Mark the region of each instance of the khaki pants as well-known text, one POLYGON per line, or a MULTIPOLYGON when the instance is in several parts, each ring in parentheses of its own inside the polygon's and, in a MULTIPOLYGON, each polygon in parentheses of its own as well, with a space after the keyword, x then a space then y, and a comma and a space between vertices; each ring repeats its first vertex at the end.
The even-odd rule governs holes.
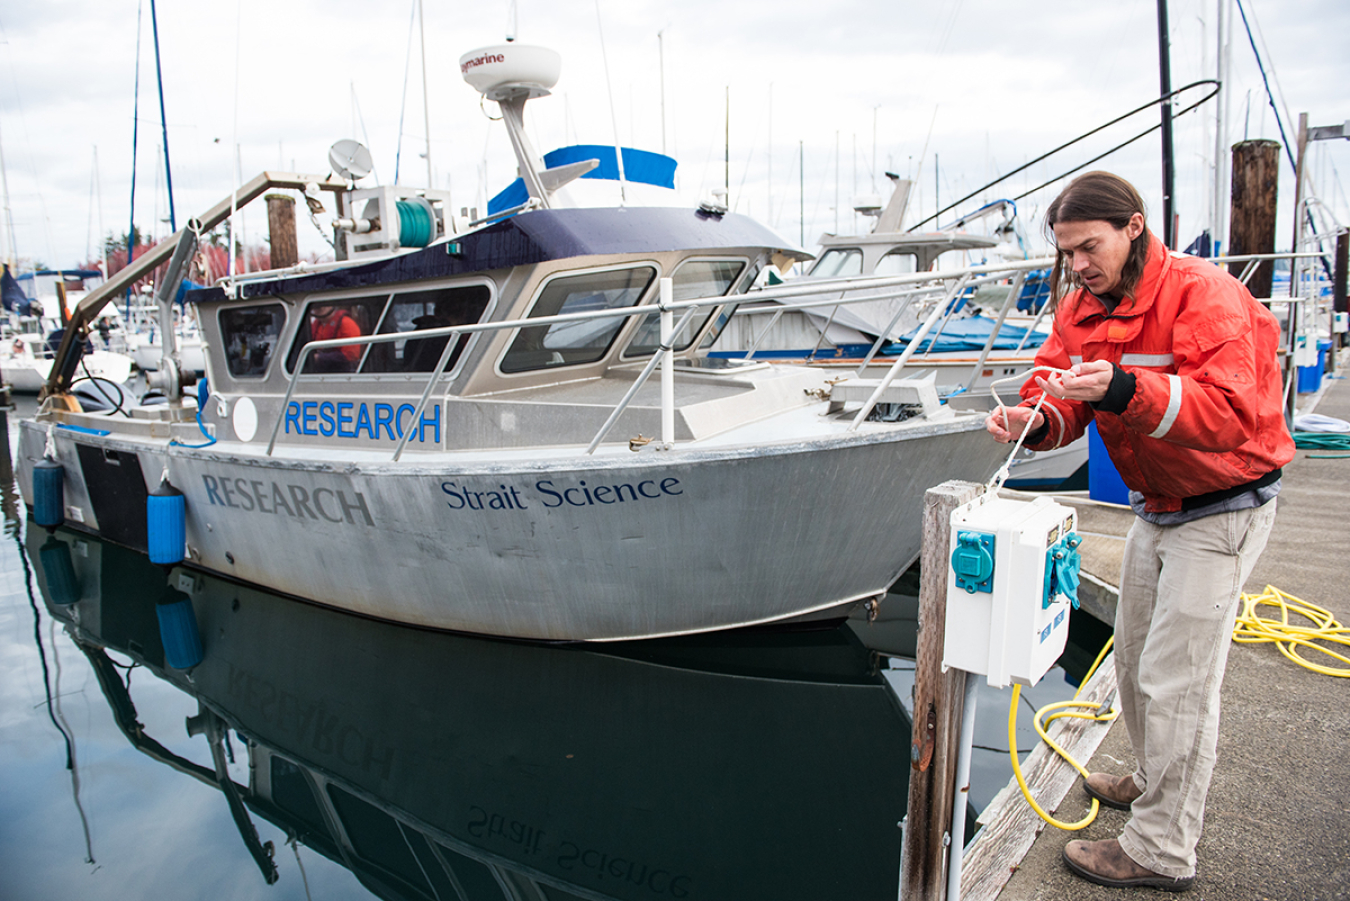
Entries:
POLYGON ((1179 525, 1158 526, 1137 518, 1127 535, 1115 629, 1115 658, 1122 714, 1138 765, 1134 778, 1144 794, 1132 803, 1132 815, 1120 838, 1121 848, 1136 862, 1153 871, 1171 877, 1193 877, 1207 793, 1215 762, 1220 709, 1220 692, 1241 589, 1266 544, 1274 521, 1276 501, 1272 500, 1258 508, 1218 514, 1179 525))

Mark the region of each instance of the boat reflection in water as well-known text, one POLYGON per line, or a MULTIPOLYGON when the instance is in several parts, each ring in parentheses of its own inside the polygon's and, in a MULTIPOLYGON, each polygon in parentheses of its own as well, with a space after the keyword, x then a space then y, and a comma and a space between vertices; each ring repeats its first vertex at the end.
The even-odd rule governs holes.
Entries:
POLYGON ((450 899, 895 898, 907 786, 909 724, 867 651, 848 630, 741 633, 608 645, 604 648, 516 643, 419 630, 367 620, 183 569, 171 570, 161 603, 153 603, 165 574, 143 556, 79 533, 29 528, 28 546, 49 609, 92 663, 121 729, 140 751, 222 790, 265 879, 276 880, 271 846, 261 844, 252 822, 259 816, 350 871, 378 897, 450 899), (145 734, 109 651, 129 656, 200 703, 187 728, 210 743, 215 769, 185 760, 145 734), (202 661, 186 671, 165 664, 185 652, 182 636, 160 635, 164 608, 182 611, 186 601, 201 639, 202 661), (249 785, 235 784, 224 762, 231 731, 248 746, 249 785))

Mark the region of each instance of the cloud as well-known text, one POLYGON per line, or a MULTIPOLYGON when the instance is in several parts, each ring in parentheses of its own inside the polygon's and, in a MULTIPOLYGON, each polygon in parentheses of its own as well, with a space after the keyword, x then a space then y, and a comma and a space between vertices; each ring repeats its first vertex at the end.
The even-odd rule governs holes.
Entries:
MULTIPOLYGON (((733 202, 791 235, 833 227, 835 182, 844 196, 870 188, 886 167, 920 179, 914 202, 931 212, 935 194, 951 199, 1158 94, 1156 6, 1144 0, 1043 8, 992 0, 938 4, 785 0, 771 6, 694 0, 556 4, 518 0, 518 37, 559 49, 565 62, 554 97, 533 102, 527 114, 540 150, 575 141, 627 143, 672 152, 681 163, 681 185, 694 193, 725 181, 728 95, 733 202)), ((326 149, 340 136, 368 140, 382 181, 426 182, 422 71, 412 2, 399 9, 345 0, 161 7, 159 35, 177 216, 180 221, 230 193, 237 165, 246 179, 265 167, 326 172, 326 149)), ((81 262, 100 231, 123 233, 129 216, 136 18, 125 10, 75 0, 6 12, 7 63, 0 64, 0 118, 19 253, 61 266, 81 262)), ((502 40, 509 26, 506 0, 447 9, 426 6, 427 87, 433 179, 455 192, 457 206, 479 205, 513 178, 515 165, 500 125, 489 122, 456 68, 461 53, 502 40)), ((1339 86, 1350 76, 1350 59, 1324 44, 1350 26, 1350 8, 1336 0, 1282 0, 1244 0, 1266 60, 1291 109, 1333 123, 1350 117, 1339 86)), ((148 7, 142 23, 136 217, 143 228, 168 215, 148 7)), ((1184 234, 1205 225, 1214 139, 1200 115, 1177 122, 1177 200, 1184 234)), ((1214 67, 1214 0, 1179 0, 1171 5, 1173 85, 1201 78, 1214 67)), ((1232 135, 1279 136, 1241 21, 1233 29, 1232 135)), ((1147 199, 1161 206, 1157 138, 1148 138, 1102 163, 1138 179, 1147 199)), ((1333 200, 1345 147, 1317 147, 1333 200)), ((1047 178, 1087 157, 1068 156, 1036 171, 1047 178)), ((302 249, 323 247, 313 227, 301 223, 302 249)), ((254 213, 248 240, 260 241, 263 216, 254 213)))

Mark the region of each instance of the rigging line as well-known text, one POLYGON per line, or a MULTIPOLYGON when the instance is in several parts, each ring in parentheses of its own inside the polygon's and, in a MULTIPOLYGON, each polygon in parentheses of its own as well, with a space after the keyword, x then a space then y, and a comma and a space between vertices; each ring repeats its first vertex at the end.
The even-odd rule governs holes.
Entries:
POLYGON ((745 194, 744 189, 753 160, 758 138, 760 123, 757 122, 755 128, 747 155, 737 193, 737 201, 731 205, 731 212, 735 213, 739 204, 739 199, 745 194))
MULTIPOLYGON (((139 83, 142 24, 142 4, 138 2, 137 31, 133 100, 133 132, 132 165, 130 192, 130 219, 127 237, 127 250, 126 265, 130 266, 133 260, 135 241, 134 209, 136 182, 136 166, 138 143, 139 109, 139 83)), ((130 305, 133 286, 128 284, 125 294, 128 318, 130 316, 130 305)))
MULTIPOLYGON (((240 169, 238 133, 239 92, 241 77, 242 13, 242 0, 236 0, 236 27, 232 137, 232 144, 235 150, 233 156, 235 165, 231 180, 232 185, 230 213, 227 226, 226 275, 232 279, 235 272, 235 250, 236 244, 234 224, 238 206, 238 188, 241 175, 240 169)), ((167 348, 169 335, 161 335, 161 340, 167 348)))
POLYGON ((394 177, 394 184, 398 185, 399 181, 401 154, 401 147, 403 136, 405 116, 413 32, 416 23, 417 1, 413 0, 407 44, 405 51, 405 67, 404 80, 402 92, 396 149, 396 163, 394 177))
POLYGON ((1297 165, 1287 139, 1283 122, 1275 102, 1262 58, 1257 48, 1242 0, 1237 0, 1237 6, 1242 18, 1248 39, 1258 66, 1266 92, 1269 104, 1275 116, 1276 122, 1286 154, 1292 168, 1297 172, 1297 165))
MULTIPOLYGON (((1202 85, 1212 85, 1214 89, 1194 104, 1173 115, 1174 119, 1195 108, 1215 96, 1219 89, 1219 83, 1213 79, 1201 79, 1169 92, 1060 145, 963 197, 911 227, 908 231, 912 232, 921 226, 936 219, 986 190, 1075 144, 1139 113, 1158 105, 1183 92, 1202 85)), ((1135 140, 1162 126, 1160 124, 1131 140, 1135 140)))
POLYGON ((22 562, 29 601, 34 614, 34 634, 39 654, 43 678, 47 710, 52 723, 62 735, 66 746, 66 769, 72 769, 74 755, 71 737, 56 719, 53 708, 53 700, 45 649, 40 630, 41 617, 37 604, 33 585, 32 572, 20 533, 17 529, 12 535, 19 550, 19 557, 22 562))
POLYGON ((599 37, 606 80, 616 153, 616 158, 620 191, 620 207, 626 202, 625 173, 621 144, 617 124, 611 77, 608 65, 606 47, 604 39, 599 0, 595 0, 595 6, 597 18, 597 32, 599 37))
MULTIPOLYGON (((1289 143, 1281 116, 1275 100, 1261 55, 1257 48, 1242 0, 1237 0, 1237 6, 1242 18, 1247 35, 1262 78, 1271 110, 1274 114, 1286 154, 1297 179, 1298 167, 1289 143)), ((1324 269, 1331 278, 1332 268, 1329 259, 1324 255, 1321 260, 1324 269)), ((1317 234, 1316 226, 1310 211, 1304 210, 1313 234, 1317 234)), ((1297 222, 1298 210, 1294 210, 1295 222, 1297 222)))
MULTIPOLYGON (((917 195, 922 183, 921 178, 926 157, 937 117, 939 106, 935 105, 934 111, 916 169, 913 178, 913 187, 917 195)), ((908 229, 912 231, 929 220, 925 220, 908 229)), ((937 218, 945 210, 935 213, 933 218, 937 218)))
POLYGON ((174 207, 172 181, 167 132, 167 122, 165 110, 164 95, 158 34, 155 0, 150 0, 156 72, 164 149, 164 157, 166 184, 168 193, 171 233, 177 232, 174 207))
MULTIPOLYGON (((72 742, 71 758, 72 764, 70 771, 74 803, 81 820, 86 846, 86 863, 95 864, 92 848, 92 841, 87 817, 80 798, 80 777, 74 747, 72 742)), ((73 732, 70 728, 61 706, 60 682, 62 673, 55 630, 57 621, 53 618, 49 626, 49 633, 55 670, 55 702, 57 714, 66 731, 73 736, 73 732)))
MULTIPOLYGON (((355 110, 357 122, 360 126, 363 142, 368 149, 371 145, 369 138, 367 127, 364 121, 364 117, 359 104, 359 99, 354 86, 354 81, 349 82, 354 110, 355 110)), ((371 168, 376 184, 380 183, 377 169, 372 156, 371 168)))
MULTIPOLYGON (((1045 182, 1035 188, 1016 196, 1013 200, 1019 200, 1056 182, 1086 167, 1160 129, 1162 124, 1159 123, 1132 138, 1045 182)), ((1194 109, 1208 100, 1214 95, 1211 94, 1197 102, 1175 114, 1174 119, 1194 109)))

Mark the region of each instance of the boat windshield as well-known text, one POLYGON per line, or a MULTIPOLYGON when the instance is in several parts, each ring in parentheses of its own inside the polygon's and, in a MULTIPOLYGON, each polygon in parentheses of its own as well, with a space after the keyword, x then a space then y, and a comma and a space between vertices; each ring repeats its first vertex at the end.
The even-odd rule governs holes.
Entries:
MULTIPOLYGON (((500 364, 503 373, 523 372, 558 366, 597 362, 606 354, 627 318, 621 316, 590 319, 523 328, 517 334, 500 364)), ((654 281, 657 271, 648 265, 636 268, 610 270, 557 277, 544 285, 530 311, 529 318, 596 311, 624 309, 636 305, 654 281)))
POLYGON ((811 271, 810 276, 816 278, 840 278, 860 275, 862 271, 862 252, 854 247, 845 249, 830 249, 823 254, 811 271))
POLYGON ((230 308, 220 311, 219 321, 227 364, 232 377, 261 377, 265 375, 286 319, 284 307, 279 303, 268 303, 255 306, 230 308))
MULTIPOLYGON (((381 321, 379 334, 414 333, 404 340, 372 345, 359 370, 363 373, 413 372, 430 372, 435 368, 450 337, 415 338, 415 331, 479 323, 488 306, 493 291, 485 284, 474 284, 400 293, 394 296, 381 321)), ((461 336, 449 359, 446 370, 452 369, 468 341, 468 336, 461 336)))
MULTIPOLYGON (((672 277, 672 300, 676 302, 698 298, 723 296, 729 291, 745 267, 744 260, 687 260, 678 267, 672 277)), ((645 317, 625 351, 625 357, 653 354, 659 346, 660 330, 659 314, 650 314, 645 317)), ((697 313, 680 333, 675 336, 673 346, 676 351, 686 350, 702 330, 715 308, 711 307, 701 315, 697 313)), ((677 322, 683 314, 676 315, 677 322)))
POLYGON ((909 252, 893 251, 883 256, 872 273, 877 276, 895 276, 913 273, 917 271, 917 255, 909 252))

